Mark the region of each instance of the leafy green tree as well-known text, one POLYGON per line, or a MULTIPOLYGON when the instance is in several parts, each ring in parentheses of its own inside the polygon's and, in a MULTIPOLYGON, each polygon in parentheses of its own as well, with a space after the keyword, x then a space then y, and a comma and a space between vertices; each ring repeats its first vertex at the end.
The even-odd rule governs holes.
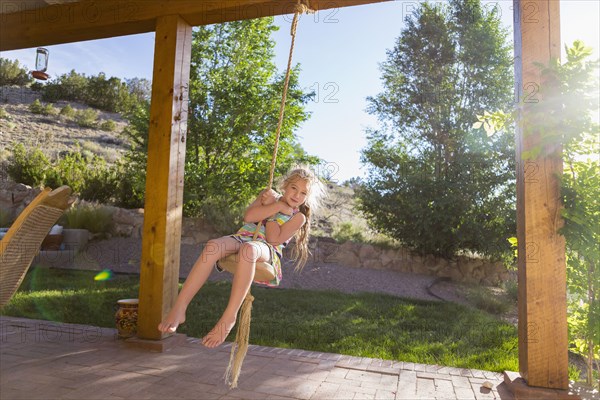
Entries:
MULTIPOLYGON (((562 213, 565 224, 561 231, 566 240, 568 304, 568 321, 571 350, 581 354, 587 361, 587 384, 598 386, 600 371, 600 181, 600 146, 599 137, 600 127, 593 117, 599 107, 598 61, 588 61, 593 51, 580 41, 575 41, 571 47, 566 47, 567 61, 554 60, 548 65, 539 65, 544 81, 539 90, 543 100, 530 108, 525 117, 523 136, 536 134, 538 145, 521 154, 522 160, 533 159, 539 156, 554 157, 561 147, 564 161, 564 171, 561 181, 561 192, 564 207, 562 213)), ((499 132, 515 124, 517 112, 509 113, 497 111, 492 113, 486 112, 479 117, 479 121, 490 133, 499 132)))
POLYGON ((131 79, 126 79, 125 81, 129 92, 131 96, 135 99, 135 103, 137 104, 145 102, 149 102, 151 97, 151 82, 144 78, 133 78, 131 79))
POLYGON ((496 10, 485 11, 478 0, 451 0, 448 4, 424 3, 405 20, 406 26, 382 66, 383 92, 369 99, 369 112, 377 116, 381 127, 368 131, 368 146, 362 151, 362 161, 369 169, 368 177, 358 192, 362 209, 372 228, 387 234, 421 253, 450 257, 466 249, 490 256, 507 254, 508 248, 505 238, 515 231, 515 207, 513 135, 509 132, 488 138, 483 129, 473 129, 477 114, 482 114, 484 109, 506 109, 510 107, 513 84, 511 53, 506 32, 502 27, 496 10))
MULTIPOLYGON (((240 210, 258 190, 267 184, 283 85, 283 74, 279 74, 274 63, 274 44, 270 34, 276 29, 271 18, 252 20, 200 27, 193 32, 189 98, 187 148, 185 172, 184 207, 185 215, 202 215, 226 232, 239 223, 240 210)), ((123 201, 133 201, 136 207, 142 207, 148 146, 149 103, 141 101, 126 114, 129 125, 122 131, 132 147, 127 156, 128 172, 120 185, 123 201)), ((303 93, 298 87, 298 68, 291 75, 278 156, 278 173, 284 172, 292 162, 318 163, 318 158, 307 155, 297 141, 293 132, 308 116, 303 107, 312 95, 303 93)), ((145 93, 142 89, 131 93, 145 93)))
POLYGON ((149 101, 136 104, 125 116, 128 122, 122 133, 131 146, 123 158, 122 162, 118 164, 118 173, 123 179, 119 180, 117 188, 117 202, 121 207, 138 208, 142 208, 144 204, 145 181, 147 162, 149 119, 150 104, 149 101))
POLYGON ((18 60, 11 60, 0 57, 0 86, 13 85, 21 86, 25 86, 33 82, 32 78, 27 71, 25 67, 20 65, 18 60))
POLYGON ((74 69, 67 73, 49 81, 41 87, 42 97, 45 101, 55 102, 60 100, 81 102, 95 108, 110 112, 128 113, 139 103, 148 101, 151 87, 149 80, 136 78, 124 81, 115 77, 108 78, 102 72, 97 75, 87 77, 83 74, 79 74, 74 69))
MULTIPOLYGON (((193 34, 189 98, 187 148, 185 172, 184 207, 185 215, 203 215, 225 230, 234 226, 241 215, 239 211, 259 189, 267 185, 282 92, 284 75, 278 73, 274 60, 274 43, 270 35, 276 29, 271 18, 260 19, 199 27, 193 34)), ((278 156, 278 173, 283 172, 293 162, 317 163, 319 159, 307 155, 298 143, 293 132, 308 116, 303 106, 311 97, 298 88, 298 67, 291 76, 278 156)), ((136 166, 130 170, 145 173, 148 131, 148 107, 139 106, 128 114, 129 126, 123 131, 133 146, 128 161, 136 166)), ((138 175, 132 187, 138 188, 144 177, 138 175)))
POLYGON ((86 104, 92 107, 111 112, 122 112, 131 106, 131 102, 129 90, 125 82, 122 82, 119 78, 113 77, 107 79, 105 73, 100 73, 96 76, 89 77, 88 80, 85 100, 86 104))
POLYGON ((550 78, 550 96, 544 96, 544 102, 549 99, 550 109, 537 110, 537 119, 545 134, 541 145, 563 144, 564 171, 561 183, 564 208, 562 212, 565 224, 561 232, 565 236, 567 257, 567 278, 570 340, 574 350, 584 356, 587 362, 587 383, 598 388, 600 373, 600 146, 599 137, 600 127, 592 116, 598 109, 598 61, 588 61, 593 51, 577 40, 572 46, 566 48, 567 61, 562 64, 557 60, 542 72, 550 78))
MULTIPOLYGON (((563 190, 565 198, 565 209, 563 214, 566 223, 563 230, 567 243, 567 278, 569 297, 569 331, 574 350, 586 358, 587 374, 587 383, 597 385, 600 374, 600 232, 600 164, 598 160, 588 159, 584 161, 569 162, 563 178, 563 190)), ((599 149, 596 145, 596 156, 599 149)))
POLYGON ((68 74, 64 74, 54 79, 49 80, 42 88, 42 99, 46 101, 55 102, 60 100, 84 102, 86 97, 88 81, 84 74, 78 74, 75 70, 71 70, 68 74))
MULTIPOLYGON (((186 185, 187 212, 205 212, 209 209, 244 206, 252 195, 267 184, 269 170, 280 106, 284 75, 278 74, 274 61, 274 43, 270 35, 276 28, 271 17, 202 27, 195 31, 193 35, 190 93, 189 130, 187 146, 186 185)), ((298 88, 298 67, 291 74, 278 157, 278 173, 282 172, 295 160, 308 160, 307 156, 297 144, 293 131, 309 117, 302 106, 310 98, 298 88)))

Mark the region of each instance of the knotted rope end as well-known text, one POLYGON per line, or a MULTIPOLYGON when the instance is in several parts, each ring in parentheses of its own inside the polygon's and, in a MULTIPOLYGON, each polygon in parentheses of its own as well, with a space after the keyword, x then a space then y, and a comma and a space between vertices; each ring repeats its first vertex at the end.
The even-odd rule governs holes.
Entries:
POLYGON ((240 309, 239 320, 236 335, 236 340, 232 345, 229 364, 225 373, 225 380, 231 390, 237 387, 242 365, 248 349, 252 306, 254 298, 249 291, 240 309))
POLYGON ((297 4, 294 7, 294 12, 300 14, 312 14, 316 12, 316 10, 312 9, 310 6, 310 1, 308 0, 299 0, 297 4))

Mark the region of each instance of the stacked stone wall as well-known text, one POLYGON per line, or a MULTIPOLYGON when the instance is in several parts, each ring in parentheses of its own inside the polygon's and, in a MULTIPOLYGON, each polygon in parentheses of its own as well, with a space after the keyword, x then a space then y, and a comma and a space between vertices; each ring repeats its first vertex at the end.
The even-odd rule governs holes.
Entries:
MULTIPOLYGON (((509 278, 508 271, 501 262, 493 262, 480 258, 458 257, 453 260, 417 255, 404 248, 396 249, 377 247, 370 244, 347 242, 341 244, 330 238, 322 237, 312 237, 310 245, 312 254, 309 262, 318 263, 334 263, 351 268, 385 269, 450 278, 454 281, 475 284, 497 285, 509 278)), ((24 208, 40 191, 21 184, 16 184, 5 181, 0 184, 0 207, 3 212, 16 217, 24 208)), ((125 209, 107 206, 102 206, 110 211, 113 223, 113 235, 118 236, 141 238, 144 218, 144 209, 125 209)), ((181 243, 191 245, 202 245, 212 238, 219 236, 211 226, 197 218, 183 218, 181 243)))

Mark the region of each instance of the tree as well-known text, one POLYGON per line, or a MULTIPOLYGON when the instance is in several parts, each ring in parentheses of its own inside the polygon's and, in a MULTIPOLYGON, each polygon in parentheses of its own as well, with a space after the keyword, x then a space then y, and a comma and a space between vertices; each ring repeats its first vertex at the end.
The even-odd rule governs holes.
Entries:
POLYGON ((382 66, 383 92, 369 99, 368 111, 378 117, 381 127, 367 131, 369 143, 362 153, 362 162, 369 168, 369 174, 359 191, 360 205, 372 228, 392 236, 420 253, 451 257, 464 250, 496 257, 509 251, 506 239, 515 229, 515 207, 513 135, 509 132, 489 138, 482 129, 474 129, 473 124, 485 109, 506 109, 510 107, 513 82, 510 48, 507 44, 507 32, 502 29, 496 10, 483 11, 479 0, 451 0, 448 5, 424 3, 405 21, 406 25, 382 66))
POLYGON ((26 67, 21 67, 18 60, 11 61, 11 60, 0 57, 0 86, 14 85, 21 86, 25 86, 33 81, 32 77, 28 73, 26 67))
POLYGON ((133 111, 139 103, 145 103, 149 101, 151 86, 149 80, 136 78, 124 81, 116 77, 107 78, 105 73, 101 72, 97 75, 87 77, 83 74, 79 74, 74 69, 67 74, 61 75, 49 81, 41 88, 43 100, 53 102, 61 100, 81 102, 95 108, 110 112, 128 113, 133 111))
MULTIPOLYGON (((523 160, 534 159, 539 156, 552 157, 562 153, 564 169, 561 179, 561 191, 563 206, 561 212, 565 225, 559 230, 566 240, 568 307, 568 322, 571 350, 582 355, 586 359, 587 373, 587 383, 597 387, 600 372, 600 264, 600 159, 599 125, 593 118, 599 106, 598 68, 599 62, 589 60, 593 50, 576 40, 571 47, 565 47, 567 59, 563 64, 557 59, 551 61, 549 65, 538 65, 545 80, 539 89, 543 101, 535 104, 523 118, 528 118, 522 122, 524 136, 535 134, 538 139, 537 145, 520 155, 523 160)), ((513 126, 517 120, 518 109, 509 114, 502 111, 486 112, 479 117, 479 123, 485 125, 490 133, 494 134, 513 126)))
MULTIPOLYGON (((240 210, 267 183, 282 93, 284 74, 279 74, 274 63, 274 43, 269 35, 276 29, 271 18, 259 19, 199 27, 193 31, 190 81, 184 193, 184 211, 186 215, 202 215, 224 231, 231 230, 238 224, 242 214, 240 210)), ((303 106, 311 97, 298 88, 298 66, 291 75, 277 162, 277 174, 282 173, 294 162, 318 163, 318 158, 307 155, 297 141, 293 131, 309 117, 303 106)), ((145 173, 148 127, 148 108, 141 105, 128 114, 130 124, 124 133, 131 139, 132 151, 128 155, 128 161, 134 165, 131 176, 135 197, 139 198, 140 175, 145 173)))
POLYGON ((565 168, 561 183, 564 208, 562 212, 565 224, 561 232, 566 238, 567 268, 567 284, 569 296, 569 332, 571 341, 575 346, 575 351, 583 355, 586 360, 588 384, 600 389, 600 183, 600 127, 593 117, 599 108, 598 61, 589 61, 593 49, 587 47, 580 41, 575 41, 572 47, 566 47, 567 61, 563 64, 556 62, 544 72, 555 77, 557 92, 554 114, 557 118, 547 119, 548 112, 544 121, 553 124, 544 131, 558 133, 558 142, 564 145, 565 168))
POLYGON ((63 74, 47 82, 42 88, 42 99, 46 101, 55 102, 60 100, 84 102, 87 94, 88 78, 86 78, 85 74, 79 74, 73 69, 67 74, 63 74))
POLYGON ((112 77, 107 79, 105 74, 102 72, 95 76, 90 76, 87 80, 87 88, 85 101, 89 106, 110 112, 122 112, 127 111, 123 106, 129 102, 130 94, 126 84, 116 77, 112 77))
POLYGON ((128 124, 123 131, 123 136, 128 140, 130 147, 123 159, 118 171, 128 171, 122 175, 123 179, 119 183, 117 193, 118 202, 122 206, 133 208, 142 208, 144 205, 145 181, 145 176, 147 167, 148 139, 150 111, 150 101, 142 101, 125 114, 128 124))
POLYGON ((135 101, 133 103, 149 102, 151 97, 151 82, 144 78, 134 78, 130 79, 126 79, 125 81, 131 95, 135 101))
MULTIPOLYGON (((274 43, 270 35, 276 28, 271 17, 209 26, 202 26, 193 32, 190 89, 190 99, 186 163, 185 196, 187 212, 217 215, 226 215, 230 209, 239 218, 236 208, 245 206, 250 198, 267 183, 282 93, 284 75, 278 74, 274 61, 274 43)), ((279 147, 277 172, 282 173, 294 161, 317 161, 314 157, 308 157, 297 143, 293 131, 309 117, 303 106, 311 98, 298 87, 298 66, 292 71, 279 147)), ((219 223, 227 225, 239 222, 230 219, 219 223)))

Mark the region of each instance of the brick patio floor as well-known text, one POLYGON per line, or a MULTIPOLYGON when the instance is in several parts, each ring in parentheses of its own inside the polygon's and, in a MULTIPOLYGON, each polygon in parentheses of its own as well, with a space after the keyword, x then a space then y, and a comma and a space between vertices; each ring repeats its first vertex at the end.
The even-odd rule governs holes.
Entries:
POLYGON ((229 360, 230 342, 216 349, 207 349, 194 338, 187 338, 185 343, 161 354, 135 348, 116 338, 115 329, 0 316, 0 399, 241 399, 509 399, 513 399, 502 380, 502 375, 492 372, 383 360, 260 346, 250 346, 241 374, 238 388, 231 390, 224 384, 223 375, 229 360), (482 387, 484 381, 493 383, 493 390, 482 387))

